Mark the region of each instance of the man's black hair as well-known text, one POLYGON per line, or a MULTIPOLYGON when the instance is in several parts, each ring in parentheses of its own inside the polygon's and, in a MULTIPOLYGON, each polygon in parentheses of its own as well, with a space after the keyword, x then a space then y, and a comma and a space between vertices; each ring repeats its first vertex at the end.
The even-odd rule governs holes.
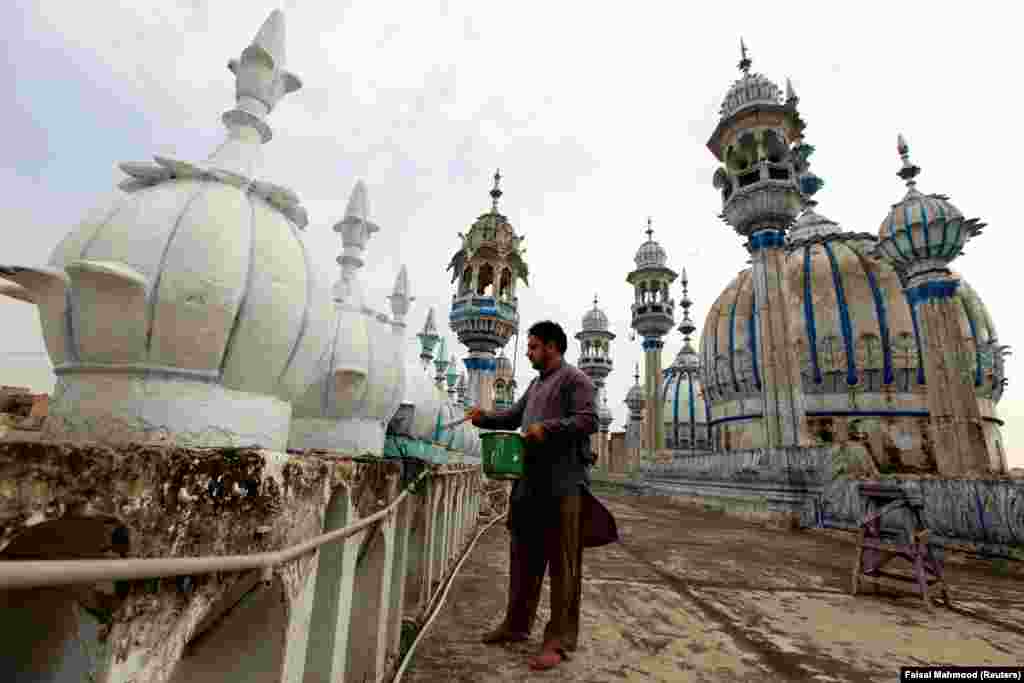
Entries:
POLYGON ((545 345, 550 342, 554 342, 560 353, 564 355, 567 349, 567 337, 562 327, 558 324, 549 320, 545 320, 536 323, 529 328, 528 332, 528 336, 533 336, 539 339, 545 345))

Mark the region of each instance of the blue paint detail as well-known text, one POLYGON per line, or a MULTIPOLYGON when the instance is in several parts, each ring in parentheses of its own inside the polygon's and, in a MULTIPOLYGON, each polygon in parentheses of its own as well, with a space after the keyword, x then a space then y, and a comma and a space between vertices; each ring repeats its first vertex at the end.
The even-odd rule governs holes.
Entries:
MULTIPOLYGON (((835 411, 806 411, 806 417, 909 417, 927 418, 931 415, 928 411, 908 410, 878 411, 868 411, 854 410, 844 411, 839 410, 835 411)), ((711 421, 709 412, 708 421, 709 428, 724 423, 742 420, 750 420, 764 417, 762 413, 754 413, 720 418, 711 421)), ((982 421, 1003 425, 1003 421, 997 418, 983 416, 982 421)))
POLYGON ((925 244, 924 249, 926 258, 932 258, 932 251, 930 239, 927 208, 926 204, 922 198, 920 202, 921 217, 925 244))
POLYGON ((959 284, 955 279, 951 281, 927 282, 907 290, 907 294, 909 302, 912 307, 919 303, 924 303, 932 300, 936 300, 952 298, 955 294, 959 284))
POLYGON ((663 341, 657 338, 651 337, 646 337, 642 343, 642 347, 644 351, 655 350, 663 348, 663 341))
POLYGON ((903 230, 910 244, 911 251, 915 260, 921 258, 914 243, 911 228, 912 224, 911 219, 912 213, 911 208, 909 203, 905 203, 903 212, 904 218, 904 223, 903 230))
POLYGON ((923 353, 919 330, 919 324, 914 300, 908 295, 917 351, 917 381, 919 385, 925 384, 925 379, 923 363, 923 353))
POLYGON ((903 252, 897 240, 895 221, 895 212, 891 214, 889 228, 889 236, 893 245, 893 247, 899 256, 901 260, 906 261, 912 260, 903 252))
POLYGON ((873 270, 868 264, 861 262, 867 274, 875 306, 876 317, 879 327, 879 332, 883 355, 883 385, 893 384, 894 378, 892 359, 892 353, 885 301, 883 297, 873 270))
POLYGON ((816 342, 816 328, 812 297, 811 258, 811 247, 807 245, 804 249, 804 311, 808 342, 808 348, 813 370, 814 384, 821 384, 823 380, 818 358, 816 342))
POLYGON ((838 267, 833 250, 828 242, 824 242, 823 245, 831 264, 832 274, 840 315, 840 319, 847 359, 847 385, 854 386, 858 381, 855 358, 852 324, 838 267))
POLYGON ((732 380, 735 392, 739 392, 739 387, 737 375, 735 367, 735 325, 736 309, 739 297, 742 292, 742 285, 737 288, 737 292, 730 309, 729 330, 729 363, 732 380))
POLYGON ((696 441, 695 406, 695 392, 693 378, 688 375, 688 398, 690 422, 690 441, 692 445, 696 441))
POLYGON ((937 252, 938 257, 945 257, 946 247, 948 236, 948 224, 942 203, 938 201, 937 206, 937 218, 941 221, 943 226, 942 231, 942 239, 937 252))
POLYGON ((785 246, 785 233, 778 230, 771 229, 759 231, 750 237, 749 242, 751 251, 757 251, 763 248, 777 248, 785 246))
POLYGON ((749 348, 752 358, 752 366, 754 377, 755 386, 758 390, 762 389, 759 371, 758 354, 757 331, 756 319, 757 311, 757 304, 756 299, 754 297, 751 314, 748 320, 748 332, 749 348))
POLYGON ((673 412, 673 434, 678 441, 679 408, 679 393, 682 380, 684 376, 681 372, 676 378, 675 388, 674 389, 673 412))
POLYGON ((469 370, 478 370, 484 372, 494 372, 496 369, 496 359, 492 358, 488 358, 470 357, 463 360, 465 367, 469 370))
POLYGON ((705 409, 705 418, 707 426, 707 439, 709 444, 713 444, 713 435, 711 421, 711 412, 710 401, 705 397, 704 405, 705 409))
POLYGON ((969 326, 971 333, 972 339, 975 345, 975 359, 976 363, 975 376, 975 386, 978 387, 982 386, 982 368, 980 348, 980 343, 978 337, 976 324, 968 304, 965 296, 961 298, 962 306, 968 321, 969 326))

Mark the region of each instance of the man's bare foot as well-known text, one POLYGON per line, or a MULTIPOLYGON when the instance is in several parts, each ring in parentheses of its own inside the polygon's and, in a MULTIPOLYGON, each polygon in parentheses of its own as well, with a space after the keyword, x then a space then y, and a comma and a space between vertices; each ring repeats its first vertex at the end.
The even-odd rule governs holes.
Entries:
POLYGON ((532 670, 545 670, 553 668, 558 665, 563 661, 563 656, 559 651, 552 649, 545 649, 538 655, 530 658, 528 662, 529 666, 532 670))

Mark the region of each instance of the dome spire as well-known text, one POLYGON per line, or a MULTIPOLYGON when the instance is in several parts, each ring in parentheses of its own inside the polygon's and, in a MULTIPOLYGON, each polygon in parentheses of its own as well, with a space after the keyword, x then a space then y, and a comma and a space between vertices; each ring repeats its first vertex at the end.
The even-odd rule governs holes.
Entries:
POLYGON ((900 178, 905 179, 908 189, 913 189, 916 184, 915 178, 920 172, 920 168, 912 163, 909 158, 909 147, 902 133, 898 134, 897 147, 903 165, 898 174, 900 178))
POLYGON ((652 218, 648 216, 647 221, 647 228, 645 232, 648 236, 648 241, 653 241, 653 237, 652 218))
POLYGON ((741 59, 737 66, 745 76, 749 76, 749 70, 752 65, 752 61, 747 54, 747 48, 742 37, 740 39, 741 55, 741 59))
POLYGON ((640 374, 639 369, 639 363, 637 362, 635 366, 635 372, 634 377, 636 385, 637 384, 639 384, 639 378, 640 374))
POLYGON ((503 193, 502 192, 499 187, 500 179, 501 181, 500 169, 497 169, 494 175, 494 186, 489 195, 492 197, 492 213, 498 214, 498 202, 503 193))

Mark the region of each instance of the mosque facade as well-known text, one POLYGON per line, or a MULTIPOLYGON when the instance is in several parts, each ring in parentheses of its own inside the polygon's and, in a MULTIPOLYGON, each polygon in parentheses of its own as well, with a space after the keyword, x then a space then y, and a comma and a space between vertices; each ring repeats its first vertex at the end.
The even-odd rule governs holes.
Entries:
MULTIPOLYGON (((882 471, 933 472, 948 476, 1008 470, 996 407, 1007 383, 1003 358, 1009 348, 1001 344, 991 317, 978 293, 949 265, 984 225, 963 215, 945 194, 925 194, 915 186, 920 169, 910 162, 908 146, 901 134, 897 148, 903 163, 897 174, 908 186, 902 199, 890 206, 877 232, 853 232, 820 214, 814 196, 825 182, 809 169, 814 147, 805 141, 797 94, 788 79, 785 90, 752 70, 744 45, 739 78, 727 91, 708 148, 721 164, 711 180, 723 199, 720 217, 743 241, 749 261, 711 305, 695 352, 688 339, 695 329, 686 312, 680 329, 687 338, 673 365, 661 373, 657 332, 669 329, 666 323, 653 330, 637 326, 638 315, 670 319, 673 303, 667 293, 671 278, 664 249, 649 237, 636 254, 637 269, 628 277, 638 293, 632 312, 634 327, 644 338, 647 383, 633 387, 626 398, 632 417, 626 433, 630 447, 646 449, 648 460, 666 448, 674 459, 702 453, 729 453, 771 448, 845 446, 862 449, 882 471), (657 278, 637 278, 637 272, 657 274, 657 278)), ((682 280, 684 310, 689 308, 685 270, 682 280)))

